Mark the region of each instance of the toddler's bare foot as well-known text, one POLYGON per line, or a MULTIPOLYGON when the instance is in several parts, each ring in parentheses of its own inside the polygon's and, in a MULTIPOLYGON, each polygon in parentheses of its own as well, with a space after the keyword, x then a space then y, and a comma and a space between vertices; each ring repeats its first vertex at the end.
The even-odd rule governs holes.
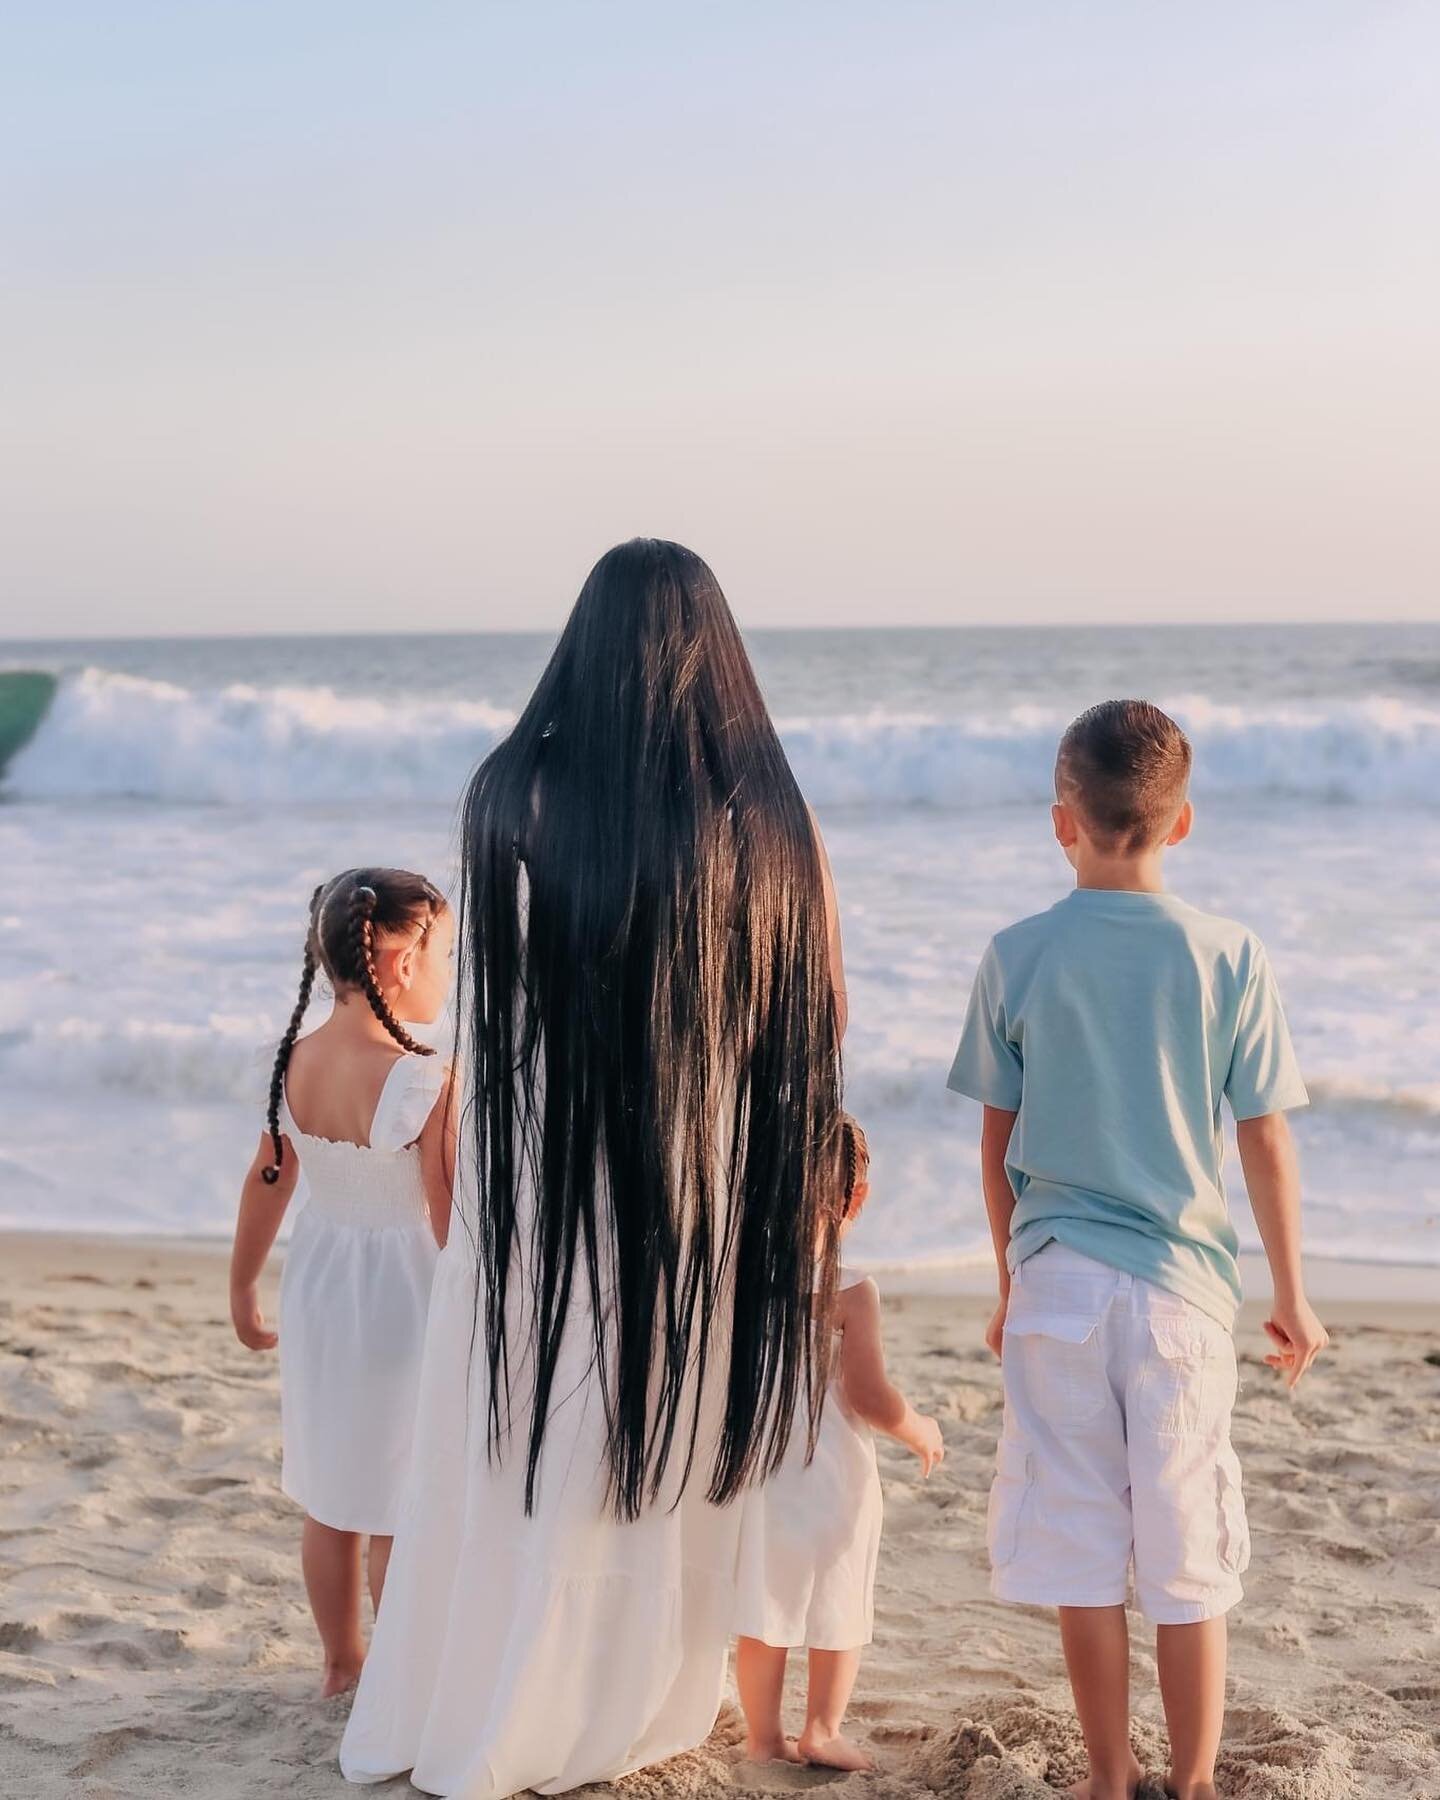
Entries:
POLYGON ((342 1694, 357 1683, 363 1663, 363 1657, 342 1662, 326 1662, 320 1697, 326 1699, 342 1694))
POLYGON ((747 1737, 744 1758, 751 1763, 782 1762, 802 1762, 796 1739, 783 1736, 763 1739, 747 1737))
POLYGON ((1095 1774, 1068 1789, 1069 1800, 1134 1800, 1143 1771, 1137 1759, 1131 1756, 1129 1769, 1122 1775, 1113 1779, 1095 1774))
POLYGON ((800 1759, 812 1764, 854 1772, 874 1771, 875 1766, 873 1759, 857 1745, 838 1733, 828 1734, 813 1726, 808 1726, 797 1741, 800 1759))

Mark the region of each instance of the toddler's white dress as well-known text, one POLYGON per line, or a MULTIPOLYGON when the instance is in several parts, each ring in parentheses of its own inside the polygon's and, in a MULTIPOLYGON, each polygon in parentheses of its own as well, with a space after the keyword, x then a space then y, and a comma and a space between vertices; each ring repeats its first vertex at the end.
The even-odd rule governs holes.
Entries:
MULTIPOLYGON (((873 1593, 882 1525, 883 1503, 872 1432, 847 1406, 838 1371, 840 1332, 832 1334, 832 1370, 813 1458, 807 1465, 805 1420, 799 1418, 783 1461, 772 1477, 744 1497, 740 1540, 735 1631, 773 1646, 834 1650, 854 1649, 870 1642, 873 1632, 873 1593)), ((842 1293, 869 1278, 841 1269, 838 1288, 842 1293)))
POLYGON ((393 1536, 408 1465, 431 1288, 438 1253, 426 1207, 417 1140, 445 1082, 442 1057, 399 1056, 382 1089, 366 1146, 307 1135, 298 1127, 283 1096, 279 1118, 309 1187, 308 1198, 297 1215, 282 1274, 279 1327, 282 1404, 282 1490, 318 1522, 339 1530, 393 1536))

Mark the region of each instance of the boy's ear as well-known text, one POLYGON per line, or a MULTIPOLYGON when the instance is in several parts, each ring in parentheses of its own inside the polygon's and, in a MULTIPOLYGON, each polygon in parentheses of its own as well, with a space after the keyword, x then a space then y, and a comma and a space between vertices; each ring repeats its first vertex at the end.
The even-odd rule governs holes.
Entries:
POLYGON ((1185 840, 1190 834, 1193 825, 1194 811, 1191 801, 1187 798, 1166 841, 1166 846, 1175 846, 1185 840))
POLYGON ((1051 809, 1055 838, 1062 848, 1069 850, 1077 844, 1079 834, 1077 821, 1071 809, 1064 802, 1056 802, 1051 809))

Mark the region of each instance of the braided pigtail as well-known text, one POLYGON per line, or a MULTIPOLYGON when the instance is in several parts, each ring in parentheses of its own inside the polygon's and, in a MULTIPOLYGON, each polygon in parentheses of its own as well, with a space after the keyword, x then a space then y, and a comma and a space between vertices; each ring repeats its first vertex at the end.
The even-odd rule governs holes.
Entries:
POLYGON ((323 886, 315 889, 310 901, 310 928, 306 937, 297 1002, 277 1050, 270 1083, 267 1124, 274 1152, 274 1162, 262 1169, 262 1179, 268 1185, 275 1185, 280 1177, 284 1151, 279 1125, 279 1111, 289 1061, 309 1004, 317 968, 315 923, 320 900, 324 890, 323 886))
POLYGON ((850 1218, 858 1190, 868 1173, 870 1158, 868 1143, 863 1129, 852 1115, 844 1112, 841 1119, 841 1138, 842 1220, 850 1218))
POLYGON ((351 896, 349 923, 351 961, 360 985, 373 1012, 393 1039, 407 1052, 426 1056, 435 1054, 434 1047, 420 1042, 409 1034, 384 999, 374 965, 374 914, 379 899, 375 889, 367 885, 358 885, 351 896))

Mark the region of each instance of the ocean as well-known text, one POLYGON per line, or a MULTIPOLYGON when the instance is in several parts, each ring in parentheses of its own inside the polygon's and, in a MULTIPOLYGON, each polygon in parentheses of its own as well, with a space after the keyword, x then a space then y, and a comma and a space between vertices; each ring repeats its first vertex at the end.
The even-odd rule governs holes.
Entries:
MULTIPOLYGON (((989 1255, 977 1170, 978 1110, 943 1085, 975 965, 992 931, 1061 897, 1071 875, 1049 832, 1049 776, 1057 732, 1085 704, 1120 693, 1153 697, 1181 718, 1196 747, 1196 832, 1169 860, 1170 886, 1197 905, 1244 919, 1269 945, 1314 1105, 1297 1117, 1311 1254, 1423 1265, 1440 1262, 1440 625, 1319 627, 882 630, 749 633, 754 660, 796 771, 823 825, 840 895, 850 980, 847 1100, 867 1126, 875 1158, 872 1202, 853 1242, 856 1261, 911 1265, 976 1263, 989 1255)), ((294 1001, 307 896, 318 880, 359 861, 400 863, 453 883, 455 803, 469 770, 505 730, 547 657, 551 634, 0 643, 0 669, 44 672, 45 682, 1 684, 0 859, 0 1225, 122 1233, 225 1234, 262 1121, 270 1049, 294 1001)), ((1258 1245, 1236 1170, 1230 1189, 1243 1245, 1258 1245)))

